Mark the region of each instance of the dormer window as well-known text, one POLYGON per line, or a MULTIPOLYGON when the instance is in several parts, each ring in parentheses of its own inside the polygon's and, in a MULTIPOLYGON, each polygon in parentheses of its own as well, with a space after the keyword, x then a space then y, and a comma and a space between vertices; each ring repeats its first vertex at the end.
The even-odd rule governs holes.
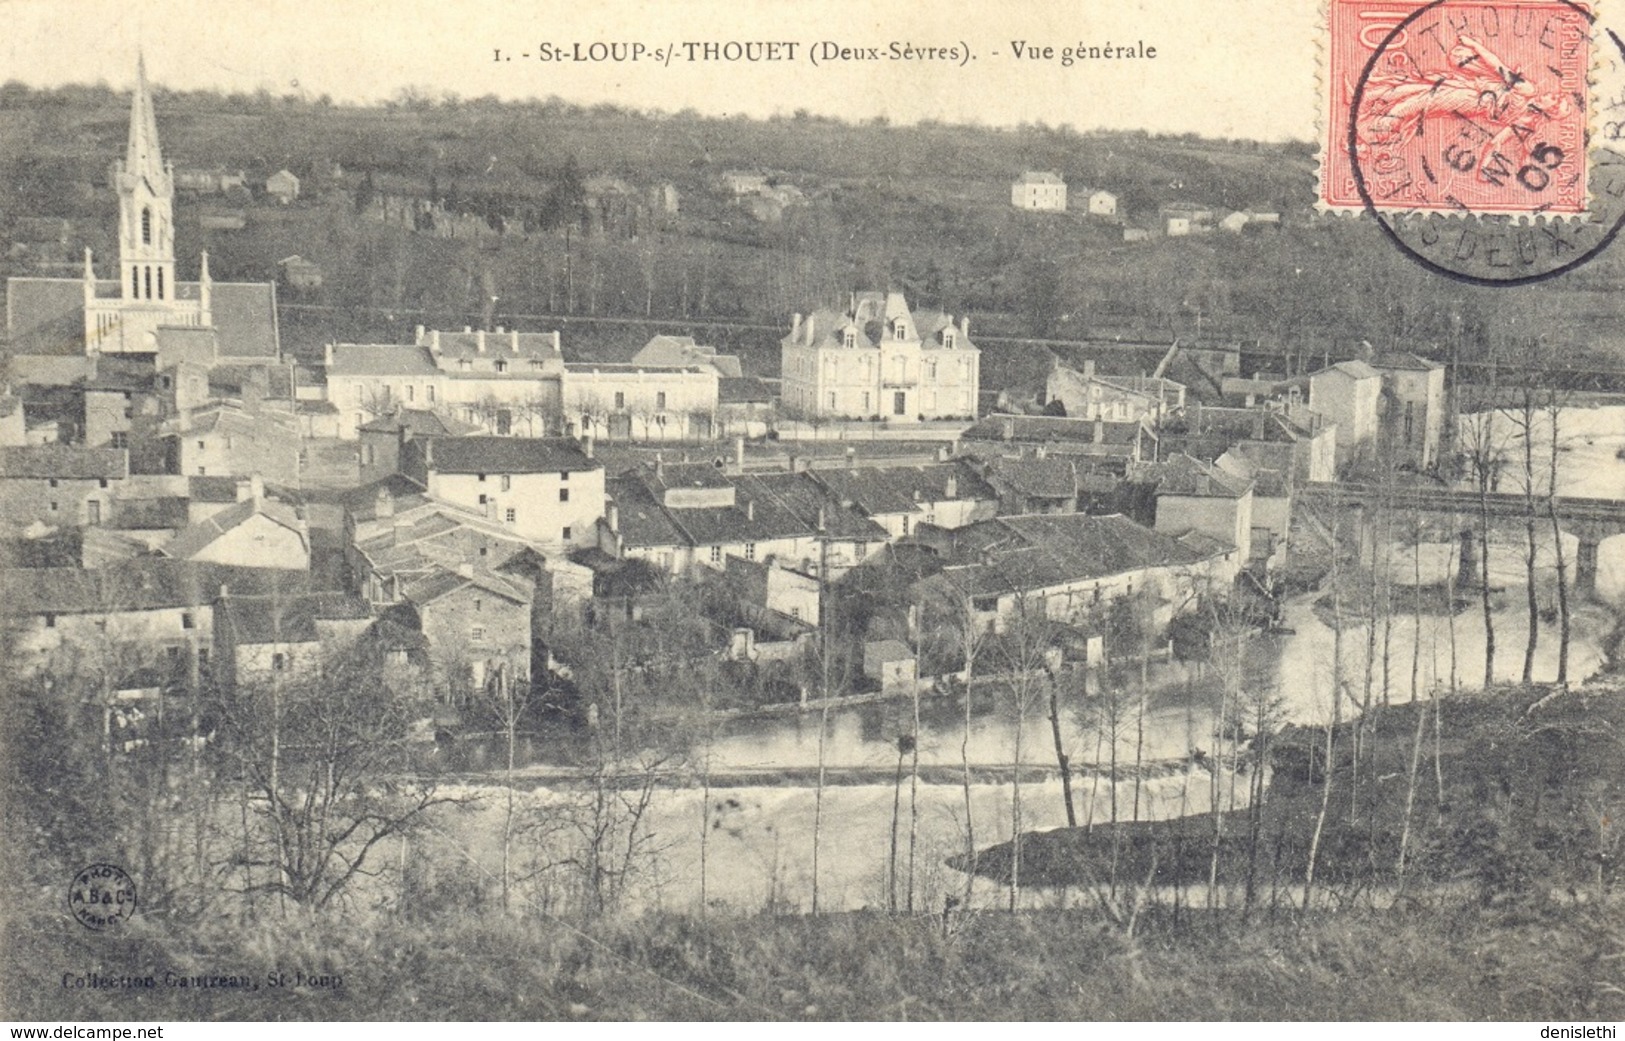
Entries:
POLYGON ((951 330, 945 330, 943 334, 943 347, 950 349, 955 348, 955 342, 956 338, 955 333, 951 330))
POLYGON ((495 368, 497 372, 502 373, 507 371, 508 365, 507 361, 499 359, 495 363, 495 368))
POLYGON ((854 348, 856 345, 856 332, 852 329, 846 329, 843 338, 843 343, 846 348, 854 348))
POLYGON ((907 326, 905 322, 898 321, 894 326, 895 337, 898 341, 907 339, 907 326))

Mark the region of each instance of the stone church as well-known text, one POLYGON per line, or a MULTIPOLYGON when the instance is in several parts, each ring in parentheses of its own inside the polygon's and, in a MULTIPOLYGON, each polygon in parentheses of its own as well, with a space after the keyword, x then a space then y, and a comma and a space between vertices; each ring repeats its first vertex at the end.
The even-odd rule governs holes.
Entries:
POLYGON ((184 362, 205 368, 275 364, 279 350, 274 283, 215 282, 210 276, 207 252, 200 256, 197 281, 180 281, 174 256, 175 180, 173 166, 163 160, 143 62, 138 64, 125 159, 114 167, 112 181, 119 198, 119 255, 115 278, 98 277, 95 259, 87 247, 81 278, 15 277, 7 285, 6 326, 13 378, 40 384, 67 384, 94 374, 96 357, 109 354, 152 363, 159 372, 184 362))

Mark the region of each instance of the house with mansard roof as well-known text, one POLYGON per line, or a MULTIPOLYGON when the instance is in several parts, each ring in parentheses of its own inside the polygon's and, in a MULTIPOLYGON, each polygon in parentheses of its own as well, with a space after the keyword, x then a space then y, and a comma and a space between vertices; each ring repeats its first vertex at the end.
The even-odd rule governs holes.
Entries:
POLYGON ((781 341, 781 406, 802 417, 821 419, 876 420, 898 423, 976 416, 979 391, 979 351, 970 339, 968 318, 958 319, 939 311, 910 308, 900 292, 853 293, 845 310, 824 309, 793 316, 791 332, 781 341))

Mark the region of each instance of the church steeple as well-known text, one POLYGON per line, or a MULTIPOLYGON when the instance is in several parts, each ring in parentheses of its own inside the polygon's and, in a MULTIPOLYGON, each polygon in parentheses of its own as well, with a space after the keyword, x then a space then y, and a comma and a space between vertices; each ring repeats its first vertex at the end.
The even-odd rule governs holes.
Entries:
POLYGON ((143 56, 138 59, 137 81, 133 95, 126 158, 118 169, 117 183, 120 199, 121 296, 124 300, 157 303, 175 300, 173 245, 173 187, 171 169, 162 161, 154 110, 146 78, 143 56))
POLYGON ((162 160, 157 131, 155 115, 147 83, 143 55, 138 55, 137 84, 133 94, 125 166, 128 172, 148 177, 155 186, 166 173, 162 160))

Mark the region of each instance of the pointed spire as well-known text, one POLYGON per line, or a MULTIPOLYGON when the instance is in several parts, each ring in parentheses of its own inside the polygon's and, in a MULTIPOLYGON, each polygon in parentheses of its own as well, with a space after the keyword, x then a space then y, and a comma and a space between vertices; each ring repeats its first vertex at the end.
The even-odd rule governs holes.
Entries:
POLYGON ((143 55, 138 55, 138 68, 137 83, 133 94, 126 160, 126 169, 130 174, 147 177, 153 184, 164 173, 154 111, 147 82, 143 55))
POLYGON ((94 271, 92 249, 87 246, 84 251, 83 278, 86 283, 93 286, 96 282, 94 271))

